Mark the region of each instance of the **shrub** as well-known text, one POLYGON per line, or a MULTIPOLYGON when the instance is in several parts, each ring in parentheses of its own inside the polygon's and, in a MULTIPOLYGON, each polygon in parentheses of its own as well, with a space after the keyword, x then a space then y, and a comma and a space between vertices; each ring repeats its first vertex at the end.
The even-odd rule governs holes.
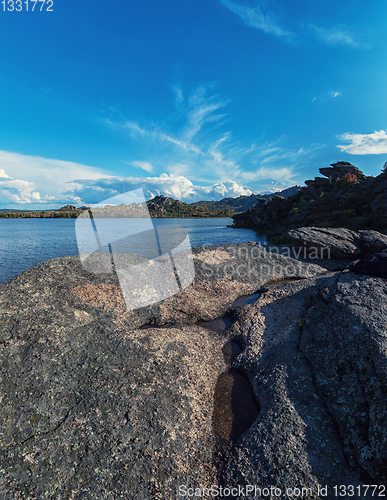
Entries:
POLYGON ((355 184, 358 182, 355 174, 347 173, 336 181, 339 188, 342 188, 351 185, 355 184))

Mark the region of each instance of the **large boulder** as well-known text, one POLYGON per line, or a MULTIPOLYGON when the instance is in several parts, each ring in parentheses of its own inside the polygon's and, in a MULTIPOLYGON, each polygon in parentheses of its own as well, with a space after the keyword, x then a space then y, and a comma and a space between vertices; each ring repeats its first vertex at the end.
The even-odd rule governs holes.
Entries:
POLYGON ((222 472, 223 484, 239 484, 246 492, 249 485, 257 486, 245 497, 251 499, 299 498, 338 498, 334 485, 352 485, 360 498, 372 498, 372 491, 367 496, 365 484, 377 484, 376 493, 384 494, 383 485, 387 479, 387 412, 385 395, 387 390, 387 336, 385 331, 387 304, 387 283, 384 279, 360 277, 348 272, 273 286, 253 304, 242 309, 230 334, 243 348, 243 352, 234 360, 233 368, 248 376, 261 410, 254 424, 229 448, 222 472))
POLYGON ((303 227, 296 229, 288 230, 288 236, 299 242, 311 250, 315 248, 319 250, 325 250, 327 255, 330 254, 331 257, 342 258, 346 258, 350 257, 357 258, 362 255, 362 251, 356 240, 356 232, 345 228, 329 228, 307 227, 303 227))
POLYGON ((376 231, 372 230, 364 230, 356 231, 344 228, 301 227, 297 229, 292 229, 287 232, 288 236, 299 242, 311 250, 316 249, 320 252, 323 251, 331 257, 342 258, 358 258, 371 253, 382 252, 387 246, 387 236, 376 231))
MULTIPOLYGON (((269 499, 299 496, 318 499, 320 487, 329 489, 326 498, 335 498, 333 486, 343 484, 361 488, 363 484, 381 484, 386 481, 387 417, 385 398, 387 387, 387 341, 385 331, 387 303, 386 280, 356 276, 350 272, 325 274, 323 268, 270 252, 255 244, 246 244, 194 249, 195 283, 172 298, 128 312, 115 275, 87 273, 76 257, 49 260, 0 286, 0 376, 2 405, 0 411, 0 495, 3 500, 28 499, 175 499, 190 488, 204 488, 213 485, 243 488, 244 498, 269 499), (195 324, 200 320, 210 319, 231 310, 235 298, 261 288, 258 300, 237 310, 231 335, 241 348, 228 360, 230 371, 221 375, 227 394, 220 394, 219 375, 227 369, 221 350, 228 338, 195 324), (233 411, 245 406, 232 386, 238 374, 249 381, 259 410, 258 416, 242 434, 234 432, 233 411), (227 404, 227 421, 223 421, 222 407, 213 415, 214 398, 227 404), (214 433, 213 418, 218 428, 225 427, 224 442, 214 433), (254 484, 264 492, 248 490, 254 484)), ((203 490, 189 490, 199 496, 203 490)))
POLYGON ((367 484, 372 477, 373 484, 385 484, 387 479, 387 404, 386 400, 387 380, 387 280, 379 278, 360 277, 348 272, 344 272, 321 287, 314 303, 308 312, 300 342, 300 349, 312 367, 317 392, 325 404, 328 411, 335 423, 345 457, 350 467, 357 471, 359 477, 367 484))
POLYGON ((149 499, 175 499, 179 486, 187 484, 209 486, 218 482, 219 458, 214 458, 218 441, 212 423, 214 394, 218 376, 226 369, 221 348, 228 339, 197 325, 196 321, 212 319, 230 309, 235 298, 253 292, 264 283, 275 279, 308 277, 324 272, 324 268, 268 252, 258 244, 246 244, 194 249, 193 256, 196 277, 194 283, 175 296, 150 306, 128 311, 116 276, 111 274, 94 274, 84 269, 78 257, 53 259, 25 272, 0 286, 0 443, 0 498, 6 500, 25 499, 38 500, 71 498, 92 500, 124 498, 149 499))

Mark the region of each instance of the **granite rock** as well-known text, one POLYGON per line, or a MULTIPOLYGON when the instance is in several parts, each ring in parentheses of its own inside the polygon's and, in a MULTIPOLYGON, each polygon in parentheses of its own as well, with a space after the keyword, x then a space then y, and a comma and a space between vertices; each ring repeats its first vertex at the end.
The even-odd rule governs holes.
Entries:
MULTIPOLYGON (((117 278, 114 274, 92 273, 84 269, 77 257, 53 259, 25 272, 0 286, 0 379, 1 387, 0 432, 0 497, 5 500, 120 499, 173 499, 180 485, 193 484, 208 486, 217 483, 219 458, 214 458, 217 441, 212 424, 213 399, 217 378, 225 368, 222 351, 226 338, 194 324, 199 320, 212 319, 230 308, 234 299, 251 291, 274 278, 311 276, 324 272, 323 268, 271 253, 257 244, 215 247, 193 250, 196 278, 193 284, 167 300, 128 312, 117 278)), ((128 256, 136 264, 138 259, 128 256)))
MULTIPOLYGON (((241 309, 230 333, 244 350, 234 362, 233 368, 248 376, 261 411, 255 422, 245 434, 233 442, 223 466, 222 475, 224 484, 256 485, 261 488, 272 486, 282 491, 281 498, 288 498, 287 490, 306 488, 301 497, 317 499, 320 485, 329 487, 326 498, 336 498, 334 485, 349 484, 360 488, 362 498, 371 498, 373 494, 364 495, 363 484, 384 485, 387 479, 387 410, 386 405, 387 379, 387 338, 385 330, 387 305, 387 281, 379 278, 359 277, 348 271, 269 287, 255 303, 241 309)), ((279 498, 274 493, 245 496, 250 499, 279 498)))
POLYGON ((376 231, 372 230, 362 230, 356 231, 344 228, 329 228, 307 227, 303 227, 296 229, 288 230, 288 236, 301 243, 311 250, 316 249, 320 251, 323 249, 325 253, 331 257, 342 258, 359 258, 367 254, 380 252, 387 247, 387 236, 376 231))

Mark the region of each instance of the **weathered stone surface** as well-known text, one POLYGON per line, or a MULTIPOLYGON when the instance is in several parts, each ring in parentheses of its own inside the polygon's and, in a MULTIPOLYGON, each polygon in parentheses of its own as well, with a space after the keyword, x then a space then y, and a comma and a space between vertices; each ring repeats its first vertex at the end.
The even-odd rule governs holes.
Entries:
POLYGON ((381 252, 387 248, 387 235, 378 232, 373 230, 359 230, 357 235, 357 239, 363 251, 369 254, 381 252))
POLYGON ((2 366, 1 453, 1 498, 5 500, 67 498, 77 499, 126 498, 146 499, 155 498, 174 498, 179 485, 193 482, 208 485, 217 480, 212 454, 215 438, 212 428, 212 405, 214 388, 219 374, 224 366, 221 349, 224 340, 199 327, 165 328, 129 331, 120 331, 110 322, 94 321, 85 325, 47 325, 37 329, 30 318, 32 332, 26 331, 22 321, 11 337, 1 345, 2 366))
POLYGON ((376 231, 372 230, 361 230, 357 232, 346 228, 328 228, 304 227, 296 229, 289 230, 287 234, 292 238, 300 242, 308 248, 329 249, 329 253, 331 257, 342 258, 358 258, 367 254, 380 252, 387 247, 387 236, 376 231))
MULTIPOLYGON (((311 489, 312 495, 303 494, 302 498, 317 498, 318 485, 345 483, 359 485, 359 478, 348 469, 334 425, 325 407, 325 403, 319 396, 314 385, 312 368, 298 349, 302 320, 308 307, 307 300, 316 290, 316 280, 303 280, 298 282, 278 285, 266 293, 254 304, 245 308, 232 330, 232 335, 244 346, 244 350, 234 363, 234 368, 248 374, 262 411, 253 425, 234 445, 230 452, 224 468, 224 483, 229 484, 257 485, 261 487, 272 486, 281 489, 281 498, 290 498, 285 493, 288 488, 306 487, 311 489)), ((249 499, 277 498, 274 494, 267 496, 250 494, 249 499)))
POLYGON ((310 248, 314 247, 320 249, 324 248, 329 249, 331 257, 344 258, 350 256, 354 258, 360 257, 362 255, 362 251, 356 240, 356 232, 345 228, 327 228, 305 227, 287 231, 288 236, 298 241, 307 247, 310 248))
POLYGON ((0 434, 0 497, 5 500, 80 499, 173 499, 181 484, 209 485, 217 483, 217 466, 213 456, 216 440, 212 425, 213 396, 218 376, 226 368, 221 350, 226 339, 193 324, 196 320, 216 317, 230 307, 234 298, 254 290, 263 283, 279 277, 310 276, 323 272, 321 267, 269 253, 260 245, 250 244, 194 250, 196 281, 177 295, 163 302, 128 312, 115 275, 91 273, 83 269, 77 257, 55 259, 42 263, 0 286, 0 381, 1 385, 0 434), (169 322, 167 327, 138 329, 143 325, 162 325, 169 322))
MULTIPOLYGON (((282 498, 290 498, 285 493, 288 488, 310 487, 301 497, 318 499, 318 485, 328 485, 328 498, 337 498, 332 487, 338 484, 385 484, 387 477, 387 415, 386 402, 387 380, 387 338, 385 330, 387 305, 387 281, 381 279, 360 277, 348 272, 273 286, 253 304, 244 308, 232 329, 232 335, 244 347, 232 367, 248 375, 261 409, 257 419, 248 431, 230 447, 223 471, 224 484, 271 486, 282 489, 282 498)), ((246 496, 250 499, 279 498, 273 494, 246 496)), ((361 494, 362 498, 372 497, 361 494)))
POLYGON ((347 271, 321 288, 314 304, 308 313, 300 345, 302 351, 313 366, 317 388, 336 424, 343 447, 343 451, 350 466, 357 470, 365 483, 371 478, 379 484, 387 480, 387 404, 386 400, 387 384, 387 280, 379 278, 361 277, 347 271))
MULTIPOLYGON (((328 498, 336 498, 332 488, 336 484, 381 484, 387 480, 387 340, 386 336, 387 280, 357 276, 349 272, 318 275, 324 268, 268 252, 257 244, 246 244, 194 249, 195 282, 177 295, 152 306, 127 312, 116 276, 85 272, 76 257, 50 260, 0 286, 0 396, 0 498, 10 500, 176 499, 179 486, 208 487, 212 485, 278 487, 284 494, 287 488, 311 488, 305 498, 318 498, 318 485, 329 485, 328 498), (226 368, 221 350, 227 339, 192 323, 213 318, 229 310, 234 299, 268 282, 289 278, 309 278, 268 286, 257 301, 240 309, 230 333, 243 349, 232 362, 231 369, 249 378, 260 412, 250 428, 222 449, 212 427, 214 393, 218 377, 226 368)), ((244 497, 274 499, 277 494, 244 497)))
MULTIPOLYGON (((212 404, 214 388, 219 374, 225 367, 221 350, 224 340, 204 329, 194 326, 136 330, 122 327, 113 312, 122 307, 122 298, 113 277, 85 273, 75 257, 48 261, 0 286, 1 315, 0 332, 1 391, 0 430, 1 452, 0 497, 5 500, 17 499, 80 498, 88 499, 117 498, 174 498, 178 485, 195 481, 211 485, 217 477, 211 454, 215 439, 212 427, 212 404)), ((154 308, 138 312, 134 322, 147 323, 154 308)))

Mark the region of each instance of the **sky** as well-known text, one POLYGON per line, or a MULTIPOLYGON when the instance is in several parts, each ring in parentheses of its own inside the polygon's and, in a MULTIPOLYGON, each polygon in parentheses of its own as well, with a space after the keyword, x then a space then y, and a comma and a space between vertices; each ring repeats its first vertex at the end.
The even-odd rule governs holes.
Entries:
POLYGON ((350 161, 368 175, 378 176, 387 158, 387 2, 383 0, 319 0, 128 0, 100 1, 70 0, 28 1, 28 12, 26 2, 6 0, 0 7, 0 207, 26 210, 57 208, 66 204, 89 205, 141 187, 148 199, 161 193, 188 202, 278 191, 320 175, 318 169, 338 160, 350 161))

